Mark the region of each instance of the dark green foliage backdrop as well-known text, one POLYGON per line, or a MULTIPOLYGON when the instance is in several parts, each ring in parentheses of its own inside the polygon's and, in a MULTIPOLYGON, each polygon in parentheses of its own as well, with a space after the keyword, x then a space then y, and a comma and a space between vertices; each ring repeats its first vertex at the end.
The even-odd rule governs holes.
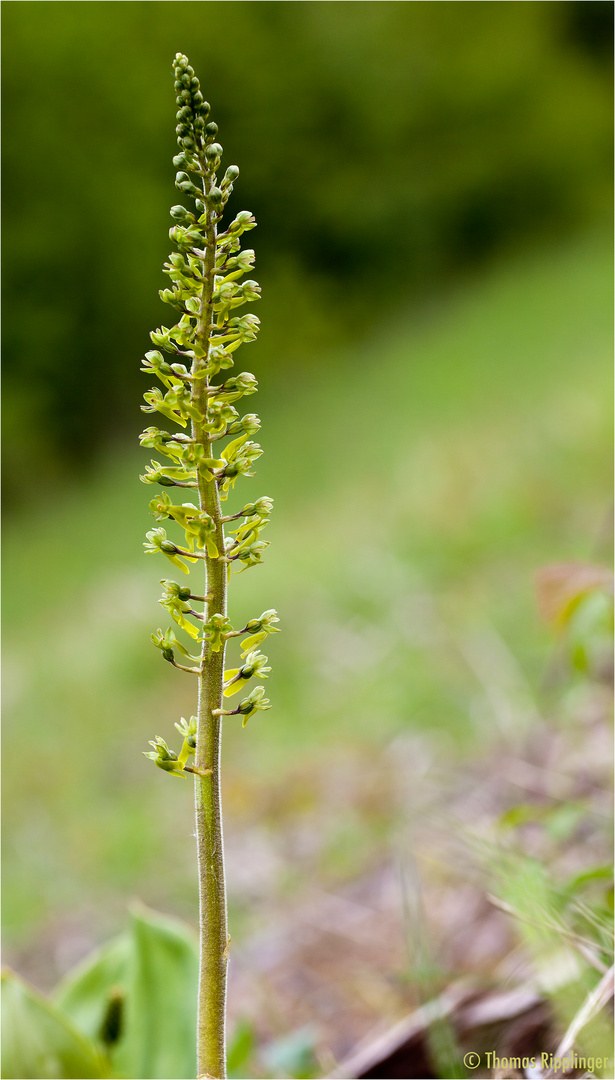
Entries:
POLYGON ((266 329, 247 366, 308 364, 315 353, 361 336, 371 324, 479 259, 601 219, 610 200, 610 2, 157 2, 52 2, 3 5, 4 52, 5 468, 8 495, 17 498, 88 462, 100 447, 139 424, 136 404, 144 385, 137 368, 151 328, 165 317, 155 291, 164 284, 159 268, 168 250, 167 209, 176 198, 170 159, 174 151, 171 58, 178 49, 189 53, 220 122, 226 164, 238 162, 243 173, 232 209, 250 208, 260 224, 255 236, 266 329))

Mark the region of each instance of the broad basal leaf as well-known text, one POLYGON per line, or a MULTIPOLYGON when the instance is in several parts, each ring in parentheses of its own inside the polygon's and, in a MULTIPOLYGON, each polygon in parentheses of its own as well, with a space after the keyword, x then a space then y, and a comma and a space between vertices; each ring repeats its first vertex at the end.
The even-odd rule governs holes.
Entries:
POLYGON ((6 1080, 86 1080, 108 1076, 103 1057, 89 1039, 78 1031, 58 1006, 48 1001, 13 972, 7 971, 2 975, 2 1077, 6 1080))
POLYGON ((133 908, 130 931, 130 949, 126 979, 125 1030, 112 1056, 114 1071, 126 1076, 159 1080, 189 1080, 196 1076, 196 1012, 198 981, 198 952, 196 935, 183 923, 140 906, 133 908))
POLYGON ((101 1040, 105 1020, 112 997, 117 994, 125 997, 127 968, 131 945, 129 935, 124 933, 93 953, 71 971, 56 988, 52 996, 53 1001, 63 1010, 78 1029, 93 1040, 101 1040))

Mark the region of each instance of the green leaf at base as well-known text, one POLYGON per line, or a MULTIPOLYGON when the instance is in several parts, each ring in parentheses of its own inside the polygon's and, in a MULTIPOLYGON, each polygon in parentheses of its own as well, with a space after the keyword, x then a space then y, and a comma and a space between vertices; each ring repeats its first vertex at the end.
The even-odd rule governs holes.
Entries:
POLYGON ((2 977, 2 1003, 3 1025, 2 1056, 2 1077, 11 1080, 85 1080, 109 1076, 105 1061, 92 1041, 76 1029, 58 1007, 47 1000, 13 972, 7 970, 2 977))

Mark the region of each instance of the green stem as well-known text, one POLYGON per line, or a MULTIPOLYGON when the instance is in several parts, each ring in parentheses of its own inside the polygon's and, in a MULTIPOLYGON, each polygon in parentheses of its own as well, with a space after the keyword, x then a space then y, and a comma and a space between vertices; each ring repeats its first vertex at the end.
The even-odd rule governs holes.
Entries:
MULTIPOLYGON (((196 834, 198 855, 200 952, 197 1030, 197 1076, 224 1080, 226 1073, 225 1027, 228 938, 220 779, 220 762, 222 717, 216 712, 222 705, 225 645, 215 653, 205 641, 202 650, 202 670, 198 677, 197 742, 195 757, 195 768, 212 771, 208 776, 195 776, 196 834)), ((193 374, 208 362, 210 337, 213 323, 212 302, 216 248, 216 213, 208 207, 206 233, 206 257, 203 261, 204 282, 197 334, 207 351, 204 358, 194 361, 193 374)), ((227 615, 227 565, 224 560, 205 557, 206 576, 207 616, 216 613, 227 615)), ((208 513, 216 525, 215 538, 219 552, 224 552, 224 536, 217 483, 199 470, 198 481, 200 508, 208 513)), ((192 400, 205 415, 209 388, 209 379, 194 380, 192 400)), ((205 457, 211 457, 211 437, 202 421, 192 423, 192 437, 205 447, 205 457)), ((211 186, 211 180, 206 179, 203 184, 205 196, 211 186)))

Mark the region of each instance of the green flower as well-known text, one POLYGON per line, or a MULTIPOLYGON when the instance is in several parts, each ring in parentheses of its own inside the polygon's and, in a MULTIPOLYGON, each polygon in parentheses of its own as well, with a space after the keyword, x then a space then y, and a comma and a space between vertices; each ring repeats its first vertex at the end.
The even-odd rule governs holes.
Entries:
POLYGON ((245 663, 241 668, 233 669, 224 672, 224 696, 231 696, 237 692, 241 687, 241 683, 248 680, 253 677, 268 678, 267 673, 272 669, 266 665, 269 658, 257 651, 253 651, 246 656, 245 663))
POLYGON ((230 531, 237 537, 233 549, 234 553, 236 554, 252 542, 258 540, 261 531, 266 527, 269 522, 269 517, 264 517, 257 514, 245 519, 243 523, 236 529, 230 531))
POLYGON ((227 617, 220 614, 213 614, 204 625, 203 630, 203 637, 209 642, 212 652, 218 652, 223 645, 226 639, 226 635, 232 632, 233 628, 231 622, 227 617))
POLYGON ((188 723, 183 716, 180 723, 173 724, 177 730, 183 737, 183 744, 178 759, 179 764, 183 767, 186 763, 189 757, 195 753, 196 747, 197 717, 193 715, 188 723))
MULTIPOLYGON (((229 377, 225 382, 216 387, 211 388, 212 395, 214 394, 217 401, 232 403, 238 400, 244 396, 250 395, 256 392, 258 388, 258 384, 254 375, 248 372, 242 372, 237 375, 229 377)), ((231 320, 231 323, 235 323, 239 320, 231 320)), ((245 320, 249 316, 244 316, 245 320)))
POLYGON ((169 773, 176 776, 185 777, 186 775, 183 771, 183 764, 160 736, 157 736, 155 741, 150 740, 149 743, 155 750, 148 752, 143 752, 143 756, 151 759, 155 762, 156 766, 169 773))
POLYGON ((228 556, 233 561, 239 560, 245 564, 239 572, 240 573, 249 568, 260 563, 265 549, 269 546, 269 542, 258 540, 246 547, 239 550, 237 554, 228 556))
POLYGON ((179 486, 196 487, 196 470, 192 469, 187 469, 177 466, 164 466, 158 462, 152 459, 150 466, 146 466, 145 474, 140 477, 141 481, 145 483, 157 483, 163 486, 179 486))
POLYGON ((151 634, 151 639, 153 644, 162 651, 163 658, 170 662, 174 662, 174 650, 177 649, 187 658, 194 663, 199 663, 199 658, 190 655, 185 647, 179 640, 171 628, 164 632, 159 628, 156 632, 151 634))
POLYGON ((154 427, 149 427, 140 435, 139 439, 141 446, 150 447, 165 455, 172 459, 181 459, 184 453, 186 448, 192 441, 189 437, 178 433, 172 434, 154 427))
POLYGON ((163 595, 158 601, 169 613, 176 623, 194 639, 199 641, 201 629, 187 620, 186 614, 195 614, 188 601, 190 594, 190 588, 182 588, 174 582, 162 580, 164 591, 163 595))
POLYGON ((253 689, 247 698, 243 699, 235 712, 243 717, 242 727, 245 727, 249 718, 257 711, 265 711, 271 708, 269 699, 264 697, 265 690, 261 685, 253 689))
MULTIPOLYGON (((145 554, 151 554, 162 553, 172 563, 183 572, 187 574, 190 572, 188 567, 177 555, 177 546, 167 539, 167 535, 165 530, 161 528, 157 528, 146 533, 146 537, 148 542, 144 542, 145 554)), ((193 562, 197 560, 191 559, 189 555, 184 555, 184 558, 188 558, 193 562)))
POLYGON ((188 545, 192 550, 192 540, 196 542, 198 548, 207 550, 208 556, 213 559, 218 558, 219 553, 215 538, 216 524, 206 512, 198 512, 192 515, 186 515, 185 522, 181 522, 185 530, 188 545))
POLYGON ((263 452, 259 444, 247 440, 249 434, 245 433, 227 445, 221 456, 224 462, 223 468, 217 474, 221 492, 227 492, 229 487, 233 487, 239 475, 253 476, 252 464, 263 452))
POLYGON ((262 642, 269 634, 280 632, 278 627, 272 624, 279 622, 275 609, 269 609, 262 614, 259 618, 250 620, 246 625, 243 632, 249 632, 250 636, 245 639, 241 642, 242 653, 241 653, 243 659, 248 653, 262 642))

